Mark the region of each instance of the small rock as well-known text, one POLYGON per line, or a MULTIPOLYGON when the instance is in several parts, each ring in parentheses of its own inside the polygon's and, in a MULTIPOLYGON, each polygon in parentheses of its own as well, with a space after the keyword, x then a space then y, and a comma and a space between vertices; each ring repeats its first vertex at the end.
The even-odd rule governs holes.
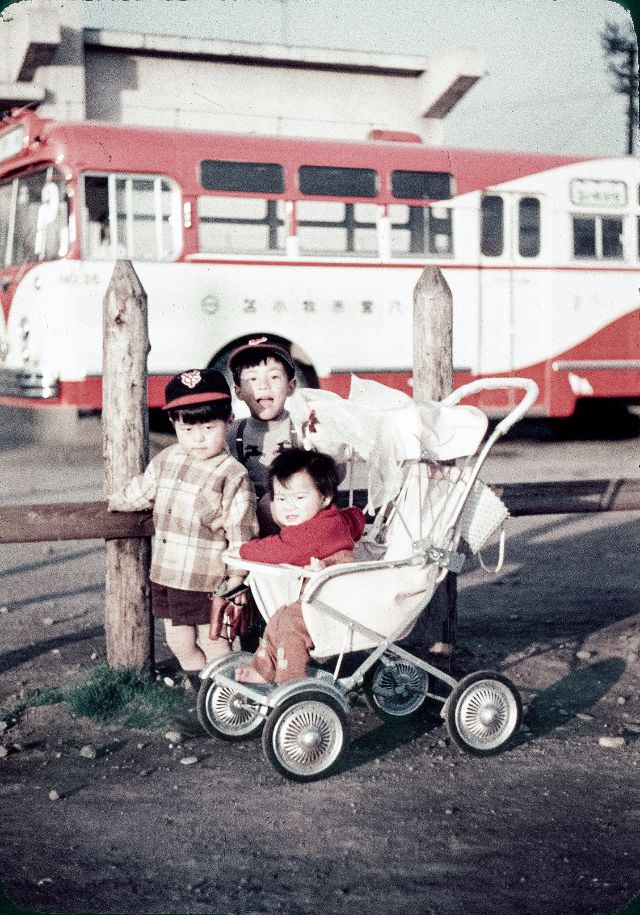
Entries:
POLYGON ((167 676, 166 675, 163 679, 164 684, 168 687, 172 687, 175 686, 175 682, 171 677, 167 676))
POLYGON ((0 720, 0 734, 4 733, 8 727, 8 725, 6 721, 2 720, 0 720))
POLYGON ((180 763, 184 765, 192 765, 198 762, 198 757, 194 756, 188 756, 181 758, 180 763))
POLYGON ((617 749, 624 747, 626 742, 624 737, 620 736, 616 737, 605 736, 599 738, 598 742, 599 746, 606 748, 617 749))
POLYGON ((89 759, 96 759, 97 755, 96 749, 89 745, 84 745, 79 752, 80 756, 89 759))
POLYGON ((432 644, 430 648, 430 652, 437 655, 450 656, 452 653, 452 646, 447 643, 438 641, 432 644))
POLYGON ((0 746, 0 759, 4 759, 8 756, 10 752, 8 748, 4 746, 0 746))
POLYGON ((12 746, 12 750, 17 753, 21 752, 24 750, 24 746, 22 744, 18 743, 14 743, 12 746))
POLYGON ((165 739, 174 744, 180 744, 182 741, 182 735, 179 731, 171 730, 164 734, 165 739))
POLYGON ((0 614, 6 614, 9 612, 9 608, 6 606, 1 606, 0 609, 0 614))
POLYGON ((45 626, 50 626, 54 624, 54 619, 50 617, 46 617, 42 619, 42 624, 45 626))
POLYGON ((583 721, 592 721, 594 720, 594 716, 590 714, 578 712, 577 714, 576 712, 576 718, 583 721))
POLYGON ((58 649, 52 649, 51 653, 54 655, 60 655, 60 650, 58 649))
POLYGON ((90 660, 94 661, 98 659, 98 654, 95 652, 93 652, 90 656, 90 660))
POLYGON ((593 657, 594 652, 590 651, 583 650, 576 652, 576 658, 583 660, 588 660, 593 657))
POLYGON ((629 732, 633 734, 640 734, 640 722, 625 722, 625 729, 629 732))
POLYGON ((62 757, 62 753, 60 752, 55 752, 55 758, 59 759, 62 757))
POLYGON ((137 748, 141 750, 145 748, 147 744, 143 743, 138 743, 137 746, 137 748))
POLYGON ((516 614, 510 614, 509 616, 509 620, 512 621, 516 621, 520 620, 520 615, 516 614))
POLYGON ((616 701, 618 705, 625 705, 628 699, 624 696, 618 696, 616 701))
POLYGON ((54 789, 50 791, 48 796, 50 801, 55 801, 59 800, 61 796, 57 790, 54 789))

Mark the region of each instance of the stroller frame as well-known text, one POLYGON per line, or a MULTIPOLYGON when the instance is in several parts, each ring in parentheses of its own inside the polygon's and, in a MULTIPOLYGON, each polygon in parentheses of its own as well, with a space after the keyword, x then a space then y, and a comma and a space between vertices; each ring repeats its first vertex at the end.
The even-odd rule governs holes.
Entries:
POLYGON ((436 581, 440 582, 449 571, 458 572, 465 558, 456 551, 460 537, 458 521, 484 461, 494 443, 525 413, 537 396, 537 385, 528 379, 482 379, 460 387, 441 403, 453 406, 465 397, 483 390, 502 388, 524 390, 526 396, 497 424, 482 447, 447 519, 448 542, 435 543, 428 537, 413 541, 410 560, 378 560, 340 564, 315 572, 296 566, 274 566, 229 558, 230 563, 245 570, 305 581, 304 604, 345 626, 344 640, 332 673, 318 668, 307 678, 278 684, 257 684, 235 681, 235 669, 248 664, 252 656, 246 652, 233 652, 202 669, 197 705, 198 718, 209 735, 233 742, 261 736, 265 756, 275 769, 292 781, 310 781, 326 776, 338 766, 349 741, 349 699, 363 690, 369 705, 383 721, 398 722, 422 712, 427 701, 442 703, 440 713, 454 742, 463 750, 475 756, 489 756, 504 750, 522 722, 522 702, 514 685, 498 671, 478 671, 458 680, 399 645, 397 640, 406 636, 406 620, 386 636, 315 597, 326 582, 370 569, 389 569, 431 565, 441 568, 436 581), (345 654, 354 633, 360 633, 375 645, 350 675, 340 676, 345 654), (446 697, 433 690, 432 680, 448 689, 446 697))

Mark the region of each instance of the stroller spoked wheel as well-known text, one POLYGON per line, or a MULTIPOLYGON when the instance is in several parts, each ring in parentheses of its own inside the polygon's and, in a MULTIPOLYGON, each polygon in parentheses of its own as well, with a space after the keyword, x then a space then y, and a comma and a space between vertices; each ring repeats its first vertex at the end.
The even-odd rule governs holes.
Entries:
POLYGON ((307 782, 326 776, 336 768, 349 741, 349 732, 347 716, 340 704, 331 696, 321 692, 308 691, 301 694, 290 696, 274 709, 267 719, 262 738, 264 754, 273 767, 291 781, 307 782))
POLYGON ((387 722, 395 722, 417 714, 423 709, 429 688, 429 678, 427 672, 406 660, 398 658, 390 661, 378 661, 365 675, 363 686, 366 698, 370 707, 378 717, 387 722))
POLYGON ((518 729, 522 718, 522 703, 518 692, 509 679, 493 671, 479 671, 464 677, 454 688, 447 701, 446 714, 447 729, 454 742, 467 753, 477 756, 489 756, 501 752, 518 729))
MULTIPOLYGON (((198 720, 206 732, 211 736, 232 742, 255 738, 259 736, 264 725, 264 718, 259 712, 258 707, 238 692, 224 684, 217 684, 214 678, 203 681, 198 694, 196 708, 198 720)), ((217 668, 216 673, 222 672, 231 677, 236 668, 245 664, 252 658, 251 654, 242 652, 230 655, 228 662, 217 668)))

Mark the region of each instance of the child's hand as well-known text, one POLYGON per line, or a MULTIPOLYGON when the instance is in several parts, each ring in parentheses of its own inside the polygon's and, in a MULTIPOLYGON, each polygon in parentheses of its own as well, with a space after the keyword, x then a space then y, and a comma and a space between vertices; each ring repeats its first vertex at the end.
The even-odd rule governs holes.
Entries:
POLYGON ((237 607, 242 607, 246 605, 248 597, 248 590, 247 590, 235 595, 231 598, 230 602, 237 607))
MULTIPOLYGON (((225 592, 227 593, 236 588, 243 586, 245 580, 244 576, 233 575, 229 577, 226 583, 225 592)), ((243 591, 238 594, 228 599, 237 606, 245 606, 247 599, 247 591, 243 591)))

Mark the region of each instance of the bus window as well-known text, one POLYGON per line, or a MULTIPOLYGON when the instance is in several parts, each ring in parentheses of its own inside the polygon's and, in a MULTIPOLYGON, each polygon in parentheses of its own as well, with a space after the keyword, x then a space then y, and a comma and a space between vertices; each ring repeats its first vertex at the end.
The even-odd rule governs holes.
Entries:
POLYGON ((60 175, 50 168, 15 179, 11 191, 11 202, 7 191, 3 192, 2 210, 8 218, 0 216, 4 225, 0 230, 0 239, 4 238, 6 246, 6 264, 17 265, 54 259, 66 253, 68 237, 68 215, 65 183, 60 175))
POLYGON ((378 181, 376 171, 371 169, 319 166, 299 166, 299 188, 302 194, 321 196, 363 198, 376 198, 378 181))
POLYGON ((573 253, 575 258, 615 259, 623 259, 624 255, 622 239, 623 226, 622 217, 609 217, 597 215, 588 217, 578 216, 573 216, 573 253))
POLYGON ((260 198, 216 197, 199 197, 198 202, 199 228, 199 250, 204 253, 267 253, 284 252, 284 202, 280 200, 268 200, 260 198))
POLYGON ((540 202, 538 198, 532 197, 522 197, 518 205, 518 252, 521 257, 536 257, 540 252, 540 202))
POLYGON ((374 204, 361 204, 315 201, 298 201, 297 208, 298 241, 300 253, 309 254, 343 256, 349 254, 364 256, 375 256, 377 252, 377 233, 376 220, 378 207, 374 204))
POLYGON ((281 165, 269 163, 241 162, 218 160, 203 160, 200 166, 201 183, 204 189, 214 191, 275 194, 280 194, 284 192, 284 170, 281 165))
POLYGON ((453 179, 451 174, 442 172, 428 172, 397 170, 391 173, 391 184, 393 196, 400 199, 433 200, 442 200, 451 198, 452 194, 453 179))
POLYGON ((622 241, 623 225, 621 218, 601 217, 602 233, 602 258, 623 259, 623 245, 622 241))
POLYGON ((483 198, 481 202, 481 253, 485 256, 499 256, 503 253, 504 239, 503 201, 501 197, 496 195, 490 195, 483 198))
POLYGON ((416 206, 392 205, 387 208, 391 223, 391 247, 393 256, 424 255, 449 256, 453 254, 452 216, 449 208, 435 205, 430 207, 416 206))
POLYGON ((180 247, 179 192, 170 180, 159 176, 111 175, 83 175, 83 254, 86 259, 114 259, 122 257, 151 261, 174 260, 180 247))

